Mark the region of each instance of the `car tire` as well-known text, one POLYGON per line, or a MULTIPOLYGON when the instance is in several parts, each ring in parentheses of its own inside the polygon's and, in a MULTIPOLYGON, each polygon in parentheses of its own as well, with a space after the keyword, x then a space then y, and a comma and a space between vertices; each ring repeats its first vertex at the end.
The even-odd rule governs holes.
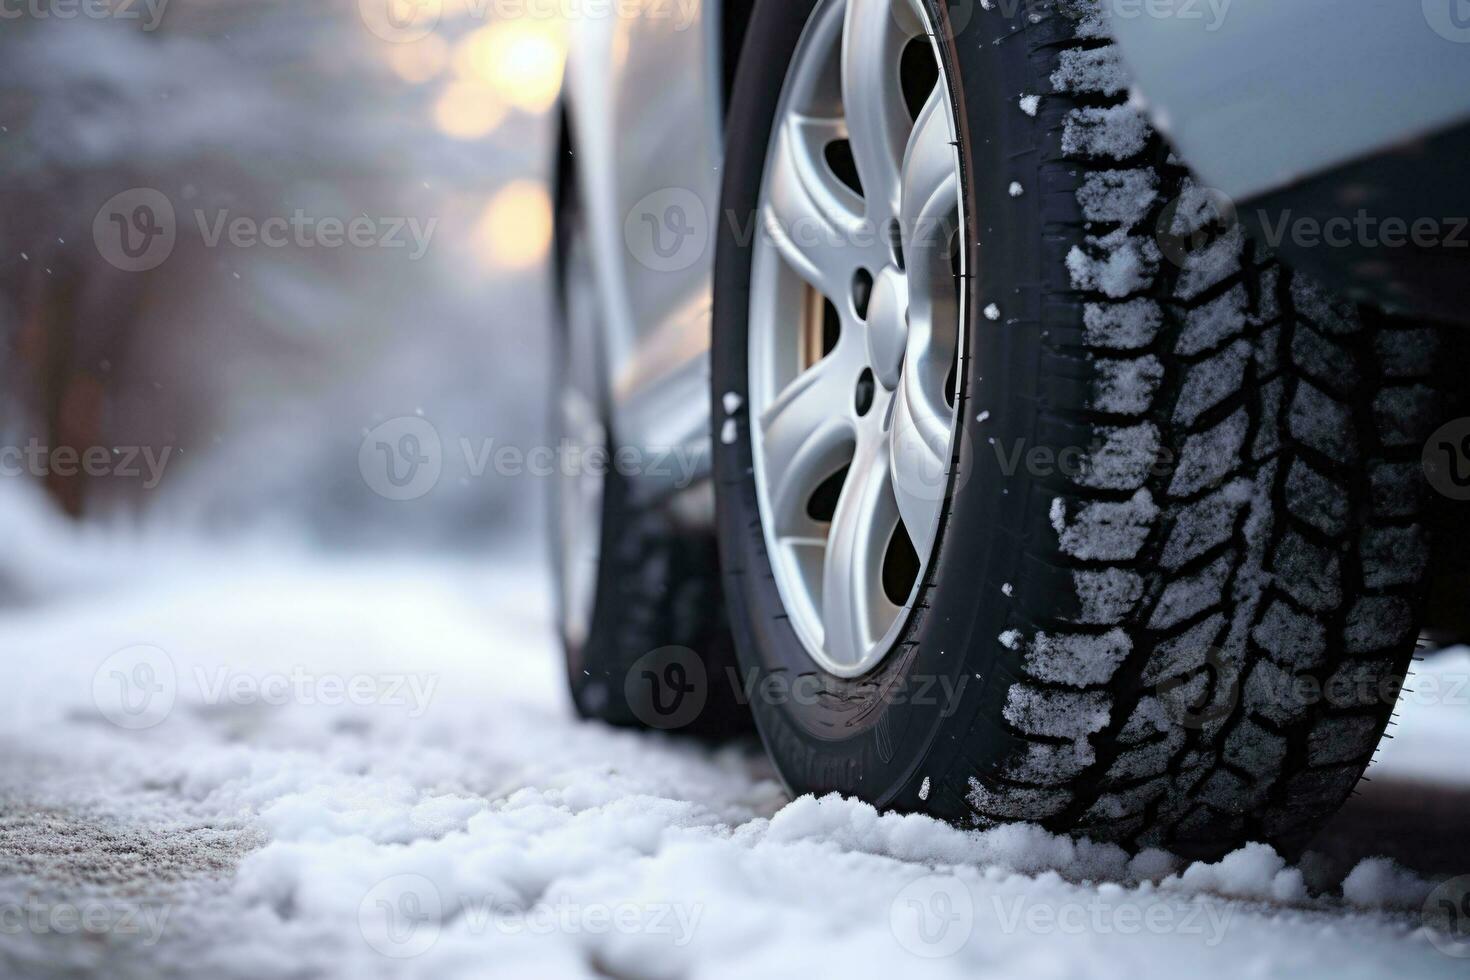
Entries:
POLYGON ((758 3, 733 92, 717 257, 712 389, 720 555, 740 665, 761 683, 751 704, 762 738, 792 793, 838 793, 975 827, 1025 820, 1089 838, 1207 858, 1254 839, 1297 853, 1350 793, 1373 756, 1414 649, 1430 564, 1430 498, 1417 460, 1446 408, 1435 356, 1447 340, 1439 330, 1352 307, 1285 268, 1228 219, 1129 100, 1127 77, 1090 1, 924 6, 953 109, 964 210, 964 337, 956 384, 957 419, 936 542, 884 660, 860 676, 838 677, 812 659, 776 582, 758 485, 751 390, 752 240, 740 232, 758 212, 787 66, 815 13, 840 0, 758 3), (1067 446, 1078 466, 1059 465, 1067 446))
POLYGON ((593 279, 583 221, 571 173, 563 173, 557 210, 555 279, 558 319, 552 347, 552 444, 573 446, 579 465, 564 468, 551 482, 549 539, 555 585, 556 615, 572 700, 580 716, 620 726, 659 729, 722 738, 750 731, 749 711, 735 696, 733 643, 724 618, 715 542, 710 530, 680 519, 677 501, 641 499, 635 482, 611 465, 616 446, 593 279))

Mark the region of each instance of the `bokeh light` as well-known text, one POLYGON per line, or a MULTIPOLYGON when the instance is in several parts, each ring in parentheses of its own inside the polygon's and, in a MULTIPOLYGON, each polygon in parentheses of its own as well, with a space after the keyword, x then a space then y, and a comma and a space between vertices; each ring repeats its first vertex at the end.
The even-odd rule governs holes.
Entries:
POLYGON ((534 266, 546 260, 552 240, 552 206, 545 184, 527 180, 517 180, 506 185, 492 197, 476 226, 474 239, 477 255, 486 265, 499 269, 518 270, 534 266))
POLYGON ((484 83, 469 81, 454 81, 445 86, 434 107, 435 123, 441 132, 454 138, 466 140, 480 139, 494 132, 504 119, 507 110, 494 91, 484 83))
POLYGON ((559 26, 552 22, 523 19, 495 23, 480 28, 467 35, 454 46, 453 64, 456 75, 464 81, 476 81, 489 86, 505 103, 527 112, 543 113, 553 106, 560 90, 566 54, 565 40, 559 26))

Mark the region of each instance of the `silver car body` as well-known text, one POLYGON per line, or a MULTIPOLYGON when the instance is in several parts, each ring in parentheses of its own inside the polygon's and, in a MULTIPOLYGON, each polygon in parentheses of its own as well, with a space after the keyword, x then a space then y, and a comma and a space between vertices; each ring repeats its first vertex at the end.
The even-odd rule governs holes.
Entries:
POLYGON ((696 481, 709 473, 708 368, 714 240, 722 151, 722 90, 718 0, 666 0, 647 4, 639 17, 587 17, 571 22, 564 108, 571 140, 572 166, 584 212, 603 317, 603 361, 610 395, 611 425, 616 443, 644 453, 641 490, 656 495, 688 484, 691 465, 696 481), (665 257, 653 250, 656 235, 664 237, 665 257))

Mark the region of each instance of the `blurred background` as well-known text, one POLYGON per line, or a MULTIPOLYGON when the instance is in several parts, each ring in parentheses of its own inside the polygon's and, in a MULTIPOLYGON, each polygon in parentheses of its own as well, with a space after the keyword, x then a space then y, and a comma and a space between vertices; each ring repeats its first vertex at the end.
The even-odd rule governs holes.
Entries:
POLYGON ((489 454, 507 445, 524 450, 540 438, 546 382, 552 216, 547 184, 566 42, 555 4, 381 0, 93 0, 77 6, 28 2, 0 25, 0 441, 0 500, 23 547, 0 556, 0 592, 22 597, 41 557, 23 553, 26 522, 68 519, 188 538, 265 536, 335 549, 482 550, 522 546, 537 527, 545 480, 498 475, 489 454), (377 433, 429 468, 385 481, 371 471, 377 433))

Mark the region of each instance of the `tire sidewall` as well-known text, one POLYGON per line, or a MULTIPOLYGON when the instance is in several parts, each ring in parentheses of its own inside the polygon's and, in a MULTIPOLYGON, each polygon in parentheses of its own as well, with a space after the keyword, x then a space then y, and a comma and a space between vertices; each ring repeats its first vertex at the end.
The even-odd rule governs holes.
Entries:
POLYGON ((969 287, 965 300, 956 459, 970 463, 969 472, 954 471, 924 582, 894 648, 871 674, 846 682, 820 671, 789 624, 775 584, 756 499, 748 407, 748 309, 753 248, 736 237, 739 228, 751 228, 784 74, 771 66, 788 64, 816 0, 759 5, 735 88, 717 253, 712 355, 712 410, 716 434, 734 421, 734 439, 713 441, 721 560, 742 674, 740 680, 764 740, 783 778, 794 793, 837 791, 896 809, 920 809, 955 820, 966 816, 963 779, 944 779, 945 773, 982 771, 1006 749, 1003 732, 990 738, 979 731, 1002 717, 1006 692, 1019 669, 1016 656, 998 641, 1014 611, 1001 586, 1020 581, 1030 529, 1050 503, 1019 473, 1007 478, 992 447, 1011 448, 1035 443, 1042 304, 1042 226, 1037 194, 1012 197, 1008 185, 1037 181, 1043 127, 1017 108, 1017 93, 1037 90, 1017 15, 978 11, 955 37, 943 5, 927 2, 957 117, 969 287), (991 322, 979 312, 994 301, 1002 310, 1003 323, 991 322), (799 678, 823 693, 817 697, 797 697, 799 678), (931 799, 919 798, 928 776, 940 783, 931 799), (724 405, 738 394, 740 409, 727 416, 724 405))

